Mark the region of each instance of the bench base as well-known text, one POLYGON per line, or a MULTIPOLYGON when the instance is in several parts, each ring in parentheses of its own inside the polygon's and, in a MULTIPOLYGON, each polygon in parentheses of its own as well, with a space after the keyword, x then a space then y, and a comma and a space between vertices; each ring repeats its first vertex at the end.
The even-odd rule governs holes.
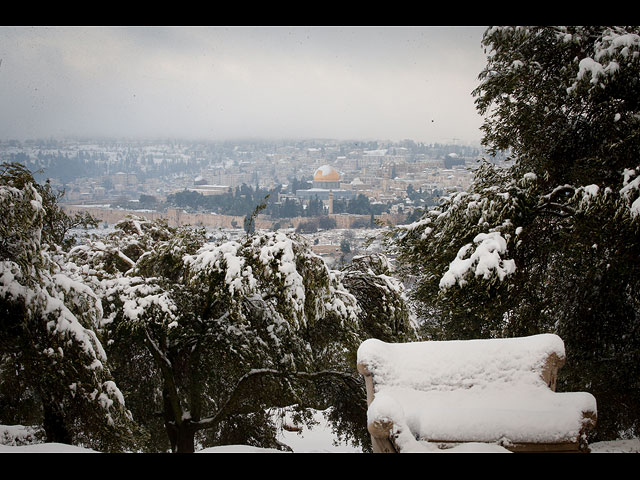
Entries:
MULTIPOLYGON (((563 443, 544 443, 536 444, 532 443, 508 444, 499 444, 503 447, 513 453, 589 453, 590 451, 588 445, 580 445, 576 443, 568 442, 563 443)), ((435 444, 440 450, 445 450, 459 446, 464 444, 456 442, 446 442, 432 441, 428 443, 435 444)))

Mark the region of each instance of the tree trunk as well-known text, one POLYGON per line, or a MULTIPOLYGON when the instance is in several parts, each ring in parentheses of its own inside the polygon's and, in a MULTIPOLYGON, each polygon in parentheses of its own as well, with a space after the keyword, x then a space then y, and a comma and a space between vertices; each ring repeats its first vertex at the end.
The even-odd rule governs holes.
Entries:
POLYGON ((174 422, 165 424, 173 453, 195 453, 195 434, 196 430, 190 421, 186 420, 187 421, 182 421, 180 425, 176 425, 174 422))
POLYGON ((43 425, 46 435, 47 442, 54 443, 72 444, 72 436, 65 424, 63 412, 50 402, 46 401, 43 404, 44 416, 43 425))
POLYGON ((195 433, 196 429, 190 420, 177 418, 181 413, 180 409, 174 407, 171 396, 169 392, 174 390, 166 388, 166 379, 165 381, 165 387, 163 391, 164 414, 165 428, 170 442, 171 448, 173 453, 193 453, 195 450, 195 433))
POLYGON ((189 421, 183 421, 179 428, 177 430, 177 438, 176 453, 194 453, 195 449, 195 430, 189 421))

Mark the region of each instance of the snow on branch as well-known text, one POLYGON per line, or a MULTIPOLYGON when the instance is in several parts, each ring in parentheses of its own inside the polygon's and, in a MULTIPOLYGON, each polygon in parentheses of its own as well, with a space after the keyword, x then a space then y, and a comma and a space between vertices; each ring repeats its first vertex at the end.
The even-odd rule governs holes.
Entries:
POLYGON ((471 272, 477 277, 481 276, 485 279, 490 279, 495 273, 501 281, 516 270, 515 261, 511 259, 502 259, 501 256, 507 252, 507 242, 500 232, 495 232, 481 233, 474 238, 473 242, 462 247, 455 258, 450 264, 448 269, 442 277, 439 284, 441 289, 446 289, 458 284, 462 287, 467 283, 465 279, 471 272), (473 249, 474 244, 478 246, 473 249), (471 255, 467 256, 472 251, 471 255))
POLYGON ((573 92, 581 81, 586 81, 587 79, 592 86, 604 86, 604 81, 618 73, 621 68, 620 62, 628 62, 635 61, 640 54, 640 36, 631 33, 615 31, 617 29, 608 29, 594 45, 595 51, 593 56, 580 59, 578 63, 578 71, 575 78, 575 82, 566 90, 569 93, 573 92))
POLYGON ((623 173, 623 187, 619 193, 624 199, 631 203, 630 207, 630 212, 632 216, 637 218, 640 217, 640 195, 632 202, 632 195, 640 193, 640 177, 637 173, 640 169, 640 168, 636 169, 625 169, 623 173))

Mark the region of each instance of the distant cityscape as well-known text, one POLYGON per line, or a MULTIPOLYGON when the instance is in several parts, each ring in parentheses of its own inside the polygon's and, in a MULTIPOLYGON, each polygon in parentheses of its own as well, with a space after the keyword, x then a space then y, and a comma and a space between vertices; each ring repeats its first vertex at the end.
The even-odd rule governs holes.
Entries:
MULTIPOLYGON (((19 162, 27 166, 40 182, 48 181, 52 187, 65 192, 59 201, 68 213, 88 211, 107 228, 131 213, 153 220, 163 218, 172 226, 189 225, 241 231, 247 228, 246 220, 262 202, 262 211, 253 216, 253 228, 275 229, 292 228, 306 234, 335 229, 356 229, 407 223, 417 219, 424 209, 438 204, 439 197, 468 188, 474 170, 482 158, 500 164, 505 158, 491 158, 479 147, 456 144, 425 144, 407 140, 400 142, 312 140, 282 141, 245 140, 223 142, 110 140, 7 140, 0 142, 0 162, 19 162)), ((320 253, 334 257, 340 254, 338 242, 331 239, 324 245, 316 239, 315 249, 320 253)))

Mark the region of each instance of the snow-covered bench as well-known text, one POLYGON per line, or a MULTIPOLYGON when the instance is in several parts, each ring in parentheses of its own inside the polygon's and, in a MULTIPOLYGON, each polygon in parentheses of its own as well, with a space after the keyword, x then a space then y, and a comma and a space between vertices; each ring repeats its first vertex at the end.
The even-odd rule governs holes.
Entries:
POLYGON ((467 451, 589 451, 584 433, 596 424, 596 400, 591 394, 583 392, 555 393, 557 371, 565 360, 564 342, 552 333, 521 338, 457 341, 434 341, 392 344, 373 339, 363 342, 358 351, 358 370, 366 379, 368 408, 368 429, 372 438, 374 452, 467 451))

